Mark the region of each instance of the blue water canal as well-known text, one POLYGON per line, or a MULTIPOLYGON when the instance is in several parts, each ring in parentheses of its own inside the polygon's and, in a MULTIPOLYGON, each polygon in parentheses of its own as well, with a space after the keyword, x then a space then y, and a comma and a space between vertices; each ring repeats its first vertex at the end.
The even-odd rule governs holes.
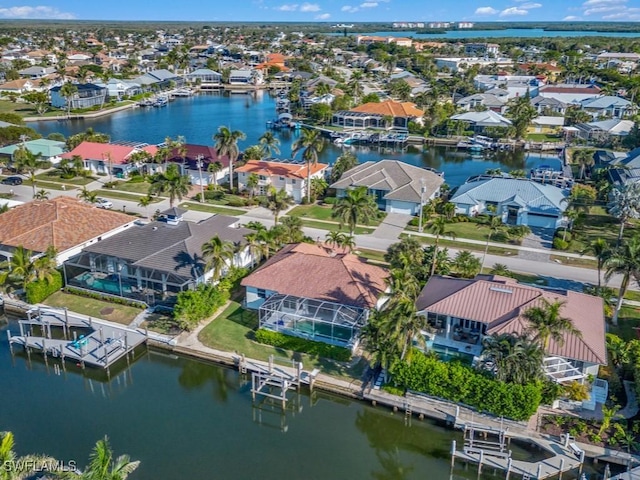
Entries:
MULTIPOLYGON (((176 99, 165 108, 138 108, 94 119, 63 121, 34 122, 29 124, 44 136, 54 132, 60 132, 66 136, 80 132, 90 127, 97 131, 109 134, 114 141, 135 141, 156 144, 164 141, 167 136, 172 137, 182 136, 190 143, 213 145, 212 136, 222 124, 246 133, 247 139, 240 143, 241 149, 256 144, 266 129, 266 122, 275 118, 275 100, 267 92, 259 91, 251 94, 214 93, 176 99)), ((320 162, 333 163, 342 152, 342 148, 352 148, 360 162, 393 159, 424 167, 430 167, 444 172, 446 182, 453 186, 461 185, 469 176, 481 174, 488 169, 500 168, 504 171, 515 169, 529 170, 543 164, 551 165, 559 169, 560 163, 557 157, 547 158, 540 155, 521 151, 511 152, 500 152, 488 157, 475 157, 466 152, 444 147, 410 148, 403 151, 398 150, 360 147, 340 147, 327 143, 320 157, 320 162)), ((281 142, 281 157, 290 158, 291 146, 297 136, 297 132, 279 131, 278 135, 281 142)))
MULTIPOLYGON (((640 32, 608 32, 586 31, 559 31, 545 30, 541 28, 509 28, 511 29, 493 30, 452 30, 444 32, 432 33, 418 33, 414 31, 383 31, 363 34, 365 35, 384 36, 409 37, 422 40, 428 39, 441 40, 474 39, 503 38, 549 38, 558 37, 563 38, 586 37, 607 37, 630 38, 640 37, 640 32)), ((330 35, 342 35, 343 33, 331 33, 330 35)), ((358 35, 362 33, 351 33, 354 35, 358 35)))

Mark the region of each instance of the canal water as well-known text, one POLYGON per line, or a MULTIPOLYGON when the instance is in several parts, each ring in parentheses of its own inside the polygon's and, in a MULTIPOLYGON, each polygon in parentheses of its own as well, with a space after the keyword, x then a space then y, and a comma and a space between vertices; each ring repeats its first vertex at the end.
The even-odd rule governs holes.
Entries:
MULTIPOLYGON (((109 134, 113 141, 134 141, 155 144, 162 142, 168 137, 183 136, 188 143, 214 145, 212 137, 221 124, 245 132, 247 139, 239 143, 242 149, 258 143, 258 139, 266 130, 266 122, 275 118, 275 99, 265 91, 237 94, 226 92, 203 94, 186 98, 179 98, 163 108, 137 108, 93 119, 35 122, 28 124, 44 136, 54 132, 59 132, 67 136, 83 131, 90 127, 96 131, 109 134)), ((404 150, 372 147, 340 147, 327 142, 319 157, 320 162, 331 163, 346 149, 351 149, 360 162, 387 159, 399 160, 413 165, 432 168, 444 172, 446 182, 452 186, 459 186, 470 176, 481 174, 488 169, 500 168, 504 171, 515 169, 529 170, 544 164, 560 169, 560 162, 557 156, 546 156, 522 151, 510 152, 498 152, 488 156, 473 156, 467 152, 445 147, 410 147, 404 150)), ((276 132, 281 144, 281 158, 290 158, 292 144, 300 133, 288 130, 276 132)))
MULTIPOLYGON (((193 360, 143 348, 130 368, 114 368, 110 381, 103 372, 89 369, 84 373, 72 363, 67 363, 67 370, 58 372, 54 359, 45 364, 40 354, 31 353, 31 361, 19 350, 11 357, 6 338, 6 325, 0 325, 0 431, 12 431, 16 437, 18 454, 45 453, 65 462, 75 461, 81 466, 85 465, 91 449, 97 440, 108 434, 116 455, 125 453, 142 462, 140 469, 130 477, 137 480, 262 479, 302 478, 307 479, 478 479, 475 467, 457 464, 454 472, 450 470, 450 448, 452 439, 462 440, 460 434, 428 421, 413 420, 407 425, 403 414, 318 392, 311 395, 291 393, 288 409, 283 413, 279 406, 253 404, 248 380, 234 371, 193 360)), ((542 458, 540 452, 531 452, 531 448, 514 447, 514 458, 542 458)), ((487 469, 481 479, 500 478, 487 469)), ((564 479, 577 479, 577 472, 573 472, 564 479)), ((14 321, 9 327, 18 330, 14 321)))

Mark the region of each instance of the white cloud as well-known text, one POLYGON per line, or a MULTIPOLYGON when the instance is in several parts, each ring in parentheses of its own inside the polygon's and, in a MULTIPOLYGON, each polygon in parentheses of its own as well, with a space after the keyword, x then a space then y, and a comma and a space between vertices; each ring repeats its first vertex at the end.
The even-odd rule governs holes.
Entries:
POLYGON ((572 15, 570 15, 563 18, 563 21, 571 21, 580 20, 580 17, 572 15))
POLYGON ((378 6, 378 3, 376 2, 363 2, 365 3, 361 3, 360 6, 362 8, 373 8, 378 6))
POLYGON ((486 7, 480 7, 476 9, 475 14, 476 15, 493 15, 499 12, 495 9, 492 7, 488 6, 486 7))
POLYGON ((538 3, 525 3, 527 4, 520 5, 519 9, 520 8, 525 9, 533 9, 542 7, 542 4, 538 3))
POLYGON ((325 13, 318 15, 314 18, 317 20, 325 20, 329 19, 331 15, 328 13, 325 13))
POLYGON ((56 8, 44 6, 15 6, 13 7, 0 8, 0 18, 27 19, 73 19, 77 17, 74 14, 66 12, 62 12, 56 8))
POLYGON ((627 8, 623 5, 614 5, 610 6, 601 6, 587 9, 584 11, 584 15, 589 15, 605 13, 610 12, 620 12, 625 10, 627 8))
POLYGON ((321 10, 320 6, 317 4, 305 3, 301 5, 300 10, 302 12, 317 12, 321 10))
POLYGON ((529 14, 528 10, 519 8, 517 7, 510 7, 500 12, 499 16, 501 17, 510 16, 521 16, 529 14))
POLYGON ((284 11, 296 11, 298 8, 298 4, 285 4, 275 8, 277 9, 275 10, 284 11))
POLYGON ((343 12, 354 13, 358 11, 359 9, 358 7, 347 5, 346 5, 341 8, 342 13, 343 12))
POLYGON ((627 2, 627 0, 587 0, 581 5, 584 7, 589 7, 593 6, 606 5, 623 4, 627 2))

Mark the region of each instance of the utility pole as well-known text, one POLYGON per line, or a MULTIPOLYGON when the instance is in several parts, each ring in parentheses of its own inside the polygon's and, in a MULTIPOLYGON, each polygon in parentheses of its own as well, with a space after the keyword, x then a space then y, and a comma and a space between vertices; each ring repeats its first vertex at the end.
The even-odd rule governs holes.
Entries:
POLYGON ((200 193, 200 202, 204 203, 205 199, 204 196, 204 192, 202 176, 203 156, 204 155, 198 154, 196 158, 196 162, 198 169, 199 173, 200 193))
POLYGON ((423 233, 423 215, 424 199, 424 195, 426 188, 424 179, 421 179, 420 182, 421 187, 420 194, 420 198, 419 219, 419 233, 423 233))

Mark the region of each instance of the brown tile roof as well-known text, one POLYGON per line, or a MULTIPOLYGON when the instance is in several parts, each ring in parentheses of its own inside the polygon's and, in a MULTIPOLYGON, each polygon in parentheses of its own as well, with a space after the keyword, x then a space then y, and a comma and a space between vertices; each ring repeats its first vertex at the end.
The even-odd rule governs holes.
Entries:
MULTIPOLYGON (((249 160, 246 164, 235 169, 237 172, 254 173, 258 175, 271 176, 280 176, 288 178, 302 179, 306 179, 307 175, 307 164, 297 164, 267 161, 249 160)), ((317 163, 311 166, 311 176, 327 168, 328 164, 317 163)))
POLYGON ((556 93, 579 94, 593 94, 595 95, 601 92, 600 88, 594 85, 587 86, 585 85, 547 85, 540 88, 540 92, 549 93, 556 93))
POLYGON ((64 251, 134 221, 131 216, 116 212, 100 209, 69 197, 58 197, 51 200, 42 202, 34 201, 14 208, 4 214, 0 215, 0 244, 14 247, 23 246, 27 249, 36 252, 44 252, 51 244, 60 252, 64 251))
POLYGON ((416 302, 419 311, 425 311, 482 322, 488 326, 488 334, 513 333, 524 333, 529 325, 523 315, 529 308, 541 305, 544 299, 551 302, 560 301, 564 303, 560 313, 571 320, 576 328, 582 332, 582 337, 568 334, 562 347, 551 340, 547 353, 571 359, 598 364, 606 364, 605 329, 602 298, 569 291, 565 292, 551 292, 536 287, 517 284, 515 280, 502 277, 479 276, 471 280, 434 276, 428 282, 416 302))
POLYGON ((397 102, 392 100, 388 100, 383 102, 371 102, 360 105, 349 111, 356 112, 374 114, 396 117, 421 117, 424 115, 424 111, 418 109, 414 103, 408 102, 397 102))
POLYGON ((332 249, 322 245, 300 243, 287 245, 261 267, 241 281, 241 285, 274 291, 283 294, 328 301, 364 308, 374 308, 378 299, 386 289, 385 280, 388 274, 385 269, 368 263, 356 256, 343 251, 335 253, 332 249))

